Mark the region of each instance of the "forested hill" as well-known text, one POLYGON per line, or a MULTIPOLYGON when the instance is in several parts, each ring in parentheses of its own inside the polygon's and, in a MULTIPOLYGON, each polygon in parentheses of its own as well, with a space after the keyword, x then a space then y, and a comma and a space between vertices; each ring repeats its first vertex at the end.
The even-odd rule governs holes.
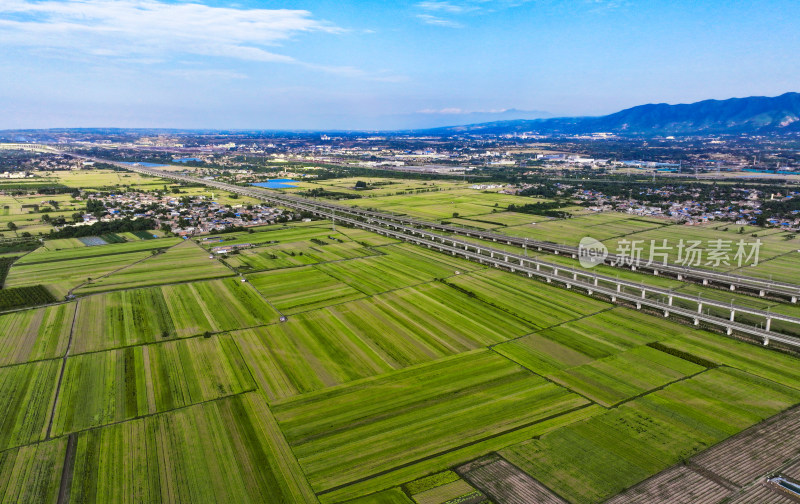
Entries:
POLYGON ((546 134, 577 134, 606 132, 627 135, 675 135, 698 134, 800 132, 800 93, 791 92, 775 97, 759 97, 733 98, 725 100, 707 100, 689 104, 652 104, 637 106, 604 116, 503 121, 433 129, 426 132, 432 134, 478 133, 499 134, 528 132, 546 134))

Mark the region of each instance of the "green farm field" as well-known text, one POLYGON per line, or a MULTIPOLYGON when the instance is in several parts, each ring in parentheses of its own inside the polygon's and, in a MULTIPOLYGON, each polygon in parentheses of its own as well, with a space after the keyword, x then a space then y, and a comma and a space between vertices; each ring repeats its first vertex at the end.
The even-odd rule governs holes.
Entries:
POLYGON ((58 435, 156 413, 254 389, 254 384, 247 367, 233 341, 227 338, 192 338, 192 339, 167 342, 72 356, 68 358, 53 422, 53 434, 58 435))
POLYGON ((378 210, 397 213, 428 220, 444 220, 454 217, 473 217, 502 212, 511 204, 525 204, 531 202, 529 198, 503 194, 497 192, 483 191, 468 189, 459 189, 455 190, 416 194, 408 194, 370 198, 364 198, 347 201, 350 205, 365 208, 373 208, 378 210))
POLYGON ((168 338, 193 336, 261 325, 277 321, 279 314, 251 286, 236 279, 224 279, 119 291, 89 296, 79 299, 72 353, 82 353, 163 341, 168 338))
POLYGON ((428 365, 401 371, 381 377, 312 394, 277 404, 274 409, 279 424, 315 491, 322 492, 346 483, 473 442, 516 428, 532 425, 558 412, 564 413, 588 405, 588 401, 527 372, 518 366, 488 351, 476 351, 428 365))
MULTIPOLYGON (((666 230, 662 229, 668 226, 668 221, 656 219, 632 216, 627 214, 611 212, 579 216, 568 219, 560 219, 506 227, 501 232, 512 236, 525 237, 535 240, 545 241, 573 246, 577 246, 583 237, 590 236, 598 240, 603 241, 626 237, 631 234, 651 230, 652 236, 659 236, 666 230)), ((615 251, 613 247, 609 246, 609 251, 615 251)))
POLYGON ((382 248, 383 255, 350 261, 321 264, 316 268, 362 292, 369 295, 424 282, 439 278, 449 277, 462 272, 478 269, 479 265, 457 258, 449 257, 409 245, 405 244, 382 248))
POLYGON ((246 353, 261 387, 270 399, 282 398, 409 366, 482 347, 526 334, 531 329, 526 323, 442 285, 424 284, 293 316, 285 323, 232 333, 246 353), (468 316, 453 308, 457 306, 474 316, 468 316))
POLYGON ((350 241, 341 243, 328 241, 326 236, 325 239, 317 239, 317 242, 293 242, 273 245, 244 250, 239 253, 225 258, 225 263, 241 272, 246 272, 277 269, 305 265, 359 258, 377 254, 377 252, 358 243, 350 241))
POLYGON ((75 310, 75 303, 67 303, 56 306, 19 311, 0 316, 0 366, 61 357, 65 353, 72 326, 75 310))
MULTIPOLYGON (((795 357, 545 283, 367 232, 315 220, 208 237, 143 239, 92 247, 50 242, 12 264, 6 285, 42 285, 60 296, 52 304, 0 314, 0 492, 0 502, 268 502, 342 504, 490 504, 491 499, 459 467, 489 454, 503 458, 573 504, 595 504, 800 402, 800 361, 795 357), (249 244, 253 247, 221 259, 210 249, 229 244, 249 244), (77 298, 60 301, 72 289, 77 298)), ((365 197, 357 203, 399 201, 445 219, 444 193, 482 209, 498 230, 548 226, 565 237, 578 232, 573 224, 613 235, 676 230, 660 222, 616 213, 530 223, 538 217, 504 212, 516 197, 470 190, 453 183, 441 192, 365 197)), ((421 181, 404 181, 368 191, 420 190, 421 181)), ((752 306, 796 310, 773 300, 749 298, 752 306)), ((693 286, 653 276, 663 287, 690 290, 693 286)), ((322 181, 333 190, 346 190, 347 181, 322 181)), ((782 243, 778 232, 763 237, 782 243)))
POLYGON ((128 266, 111 272, 101 277, 96 277, 75 291, 76 295, 84 295, 99 292, 181 282, 230 276, 234 273, 217 260, 211 257, 200 247, 190 242, 183 242, 161 253, 153 255, 128 266))
POLYGON ((280 310, 285 313, 294 313, 322 307, 363 297, 364 294, 320 270, 313 267, 301 267, 267 272, 248 276, 249 281, 280 310))
POLYGON ((165 250, 180 243, 180 239, 160 239, 92 247, 82 247, 54 250, 40 248, 22 257, 13 264, 6 279, 5 287, 19 287, 37 285, 43 285, 57 298, 62 298, 70 291, 93 279, 109 274, 150 257, 153 250, 165 250))

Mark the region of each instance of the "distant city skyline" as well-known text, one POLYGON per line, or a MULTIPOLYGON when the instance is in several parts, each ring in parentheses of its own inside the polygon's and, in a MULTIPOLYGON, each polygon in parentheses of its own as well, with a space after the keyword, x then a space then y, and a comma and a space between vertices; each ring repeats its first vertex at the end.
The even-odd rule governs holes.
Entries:
POLYGON ((66 127, 111 127, 281 129, 399 129, 462 124, 511 117, 601 115, 644 103, 680 103, 756 95, 773 96, 800 89, 799 31, 800 3, 786 0, 745 2, 597 0, 435 0, 403 2, 313 0, 289 2, 245 0, 240 2, 143 0, 5 0, 0 3, 0 129, 66 127))

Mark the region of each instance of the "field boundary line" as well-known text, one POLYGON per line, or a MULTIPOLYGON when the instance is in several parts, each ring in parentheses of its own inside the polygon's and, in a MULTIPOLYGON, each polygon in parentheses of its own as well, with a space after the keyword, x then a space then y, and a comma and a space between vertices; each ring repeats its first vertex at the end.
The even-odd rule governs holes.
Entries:
POLYGON ((566 390, 578 396, 583 398, 591 403, 602 407, 609 410, 611 408, 604 406, 596 401, 562 384, 557 382, 546 376, 538 373, 513 359, 502 354, 496 351, 493 348, 489 348, 493 353, 512 362, 527 371, 558 387, 566 390))
MULTIPOLYGON (((330 429, 312 435, 308 435, 294 442, 295 445, 303 444, 314 441, 318 439, 344 432, 354 427, 359 427, 384 420, 397 416, 397 413, 405 411, 411 408, 415 408, 438 404, 441 402, 441 395, 437 395, 412 403, 401 406, 394 406, 389 409, 383 410, 381 414, 359 419, 334 429, 330 429)), ((458 398, 471 395, 488 385, 492 386, 503 385, 517 380, 514 374, 507 374, 496 378, 473 385, 467 388, 461 389, 447 394, 448 399, 458 398)), ((374 375, 378 377, 383 375, 374 375)))
POLYGON ((28 364, 32 364, 51 361, 63 359, 63 356, 56 356, 54 357, 37 359, 29 361, 23 362, 17 362, 8 364, 0 365, 0 369, 2 369, 20 366, 28 364))
POLYGON ((106 424, 88 427, 86 428, 57 435, 48 439, 44 439, 23 444, 7 447, 0 451, 0 455, 12 450, 37 445, 52 440, 79 434, 142 419, 167 414, 196 406, 224 400, 234 397, 251 393, 259 393, 259 388, 253 388, 215 398, 205 400, 166 410, 153 413, 149 413, 131 418, 116 421, 106 424))
POLYGON ((586 314, 548 326, 544 327, 518 337, 512 338, 502 342, 492 344, 487 347, 491 350, 496 346, 511 342, 548 330, 558 327, 562 325, 578 321, 587 318, 598 315, 605 312, 610 311, 619 307, 619 305, 612 305, 597 311, 586 314))
POLYGON ((168 286, 207 281, 216 280, 227 278, 233 278, 234 276, 230 274, 225 274, 225 275, 203 278, 199 278, 179 281, 137 286, 133 286, 103 290, 83 294, 79 293, 74 298, 84 298, 114 292, 118 292, 168 286))
MULTIPOLYGON (((174 342, 187 341, 207 336, 203 333, 180 337, 176 336, 171 338, 126 345, 103 349, 86 351, 86 352, 73 353, 71 357, 75 357, 100 353, 144 346, 150 346, 174 342)), ((232 332, 256 329, 279 324, 281 322, 277 321, 268 323, 255 325, 220 331, 209 332, 209 337, 218 336, 223 336, 232 332)), ((53 359, 42 359, 45 360, 55 360, 53 359)), ((0 368, 9 366, 1 366, 0 368)))
POLYGON ((690 460, 685 463, 685 467, 690 470, 707 479, 712 481, 734 493, 740 491, 741 487, 730 481, 728 479, 697 463, 692 460, 690 460))
MULTIPOLYGON (((705 368, 705 369, 664 384, 631 397, 615 404, 608 408, 609 409, 617 408, 622 405, 645 396, 662 390, 671 385, 684 381, 692 379, 704 373, 708 372, 711 368, 705 368)), ((724 367, 723 365, 718 367, 724 367)))
MULTIPOLYGON (((763 260, 759 260, 759 265, 787 256, 797 253, 797 249, 792 249, 791 251, 785 252, 763 260)), ((748 268, 752 266, 740 266, 727 271, 728 273, 733 272, 744 272, 745 268, 748 268)), ((778 304, 786 304, 784 303, 778 302, 778 304)), ((750 276, 749 274, 745 276, 750 276)))
POLYGON ((76 452, 77 434, 70 434, 68 438, 61 478, 57 502, 57 504, 67 504, 69 500, 71 485, 74 473, 74 468, 76 452))
MULTIPOLYGON (((282 317, 287 316, 283 312, 276 307, 269 299, 267 299, 265 295, 248 280, 247 282, 252 290, 254 290, 260 298, 261 298, 270 306, 282 317)), ((257 326, 253 326, 249 328, 258 327, 268 325, 272 325, 276 323, 271 323, 269 324, 262 324, 257 326)), ((238 328, 234 330, 241 330, 238 328)), ((243 329, 248 329, 247 327, 243 329)))
POLYGON ((477 478, 469 478, 470 471, 465 471, 459 470, 465 466, 477 462, 482 459, 493 457, 497 459, 491 463, 501 460, 520 473, 530 478, 549 492, 554 496, 561 500, 563 504, 567 504, 570 502, 532 475, 524 471, 504 457, 498 451, 493 451, 482 456, 459 465, 451 467, 451 470, 460 476, 464 480, 491 500, 491 502, 500 503, 504 501, 490 491, 483 485, 476 484, 477 478))
MULTIPOLYGON (((325 309, 352 302, 362 301, 386 294, 392 293, 406 289, 414 288, 429 284, 433 284, 437 282, 437 279, 434 279, 410 285, 403 286, 372 294, 367 294, 360 290, 328 274, 332 278, 352 288, 362 294, 364 296, 354 299, 332 303, 332 304, 304 310, 290 314, 289 316, 294 316, 311 312, 318 310, 325 309)), ((458 275, 451 275, 443 278, 452 278, 458 275)), ((519 319, 526 323, 528 322, 523 319, 519 319)), ((317 265, 307 265, 313 267, 317 265)), ((275 325, 273 324, 263 324, 266 325, 275 325)))
MULTIPOLYGON (((165 249, 170 248, 182 242, 175 243, 177 244, 161 247, 153 247, 148 249, 125 251, 121 251, 92 255, 84 257, 75 257, 49 260, 32 262, 27 262, 21 265, 22 266, 72 261, 78 261, 90 259, 94 259, 100 257, 106 257, 116 255, 121 255, 145 252, 152 250, 165 249)), ((39 248, 32 251, 28 251, 25 255, 33 252, 39 248)), ((124 243, 138 243, 132 241, 124 243)), ((112 246, 116 244, 108 244, 112 246)), ((52 251, 48 250, 48 252, 56 252, 52 251)), ((147 240, 139 240, 142 241, 149 241, 147 240)), ((68 249, 60 249, 63 250, 70 250, 68 249)))
POLYGON ((62 358, 62 364, 56 388, 55 396, 53 402, 45 438, 46 441, 51 438, 51 435, 54 418, 59 398, 68 357, 73 339, 78 313, 79 302, 76 301, 70 333, 66 350, 62 358))
MULTIPOLYGON (((477 300, 490 307, 501 311, 535 328, 535 323, 513 312, 506 308, 496 305, 473 291, 445 281, 447 279, 463 275, 451 275, 438 280, 443 284, 472 298, 477 300), (471 292, 474 296, 470 296, 463 291, 471 292)), ((507 342, 512 341, 561 324, 561 323, 539 329, 521 336, 497 343, 490 344, 488 348, 507 342)), ((601 313, 605 310, 600 311, 580 316, 567 322, 578 320, 585 317, 601 313)), ((469 275, 473 272, 469 272, 464 275, 469 275)), ((478 272, 483 270, 474 270, 478 272)), ((611 306, 608 310, 615 306, 611 306)))
MULTIPOLYGON (((226 263, 223 263, 230 268, 237 274, 242 275, 252 275, 256 274, 289 269, 307 267, 312 267, 321 264, 325 264, 334 263, 364 259, 372 257, 379 257, 389 255, 381 251, 376 251, 376 253, 358 257, 344 258, 305 264, 292 265, 280 268, 264 269, 249 271, 236 271, 233 266, 231 266, 226 263)), ((372 247, 361 247, 372 249, 372 247)))
MULTIPOLYGON (((101 276, 96 278, 95 280, 100 280, 125 269, 145 261, 160 254, 165 252, 165 251, 175 247, 184 242, 179 242, 174 245, 167 247, 163 249, 164 252, 159 252, 155 254, 151 254, 143 258, 128 264, 122 267, 105 274, 101 276)), ((72 288, 68 291, 68 295, 72 295, 73 291, 74 291, 90 283, 92 281, 88 281, 80 284, 72 288)), ((152 250, 160 250, 158 249, 149 249, 152 250)), ((124 290, 123 288, 118 290, 124 290)))
MULTIPOLYGON (((672 465, 646 478, 624 490, 622 492, 638 487, 666 472, 676 467, 683 466, 699 474, 705 478, 714 481, 702 472, 695 471, 691 465, 702 468, 719 477, 719 475, 695 462, 694 460, 710 450, 717 448, 728 443, 733 443, 743 437, 745 437, 753 431, 765 426, 775 424, 785 420, 785 417, 800 409, 800 404, 796 404, 769 417, 765 418, 734 434, 710 446, 699 452, 692 455, 690 459, 672 465)), ((772 469, 765 472, 741 487, 731 482, 728 483, 734 486, 734 493, 719 502, 730 502, 732 498, 742 494, 742 492, 760 483, 762 474, 778 473, 782 469, 800 460, 800 453, 798 453, 786 460, 776 469, 772 469)), ((607 500, 614 498, 617 494, 607 497, 607 500)))
POLYGON ((391 473, 392 472, 454 452, 499 437, 566 415, 573 413, 592 406, 595 403, 588 403, 532 421, 501 432, 495 433, 473 441, 428 455, 361 478, 317 492, 317 496, 326 494, 391 473))

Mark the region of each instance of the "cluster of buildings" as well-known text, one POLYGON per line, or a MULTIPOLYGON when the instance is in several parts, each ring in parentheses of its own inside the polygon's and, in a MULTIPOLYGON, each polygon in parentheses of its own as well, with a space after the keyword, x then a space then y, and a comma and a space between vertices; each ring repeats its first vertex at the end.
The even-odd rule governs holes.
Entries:
POLYGON ((723 197, 702 198, 696 193, 667 188, 649 189, 640 195, 622 196, 607 196, 598 191, 578 189, 574 195, 577 199, 593 203, 588 209, 595 212, 610 211, 622 211, 634 215, 653 217, 663 217, 688 225, 701 224, 713 221, 724 221, 742 225, 758 224, 779 227, 789 230, 800 230, 800 210, 791 212, 787 215, 769 218, 765 220, 759 219, 763 212, 761 208, 763 200, 786 199, 797 197, 799 193, 765 195, 754 189, 734 189, 737 198, 723 197), (636 197, 659 195, 665 203, 656 204, 646 198, 636 197))
POLYGON ((288 219, 292 216, 284 216, 284 210, 260 204, 223 205, 206 196, 184 196, 180 197, 171 195, 161 196, 153 193, 135 192, 129 192, 121 194, 101 195, 89 195, 89 198, 102 201, 106 208, 106 213, 98 216, 98 212, 83 215, 84 222, 89 223, 126 218, 152 218, 160 228, 167 229, 179 236, 188 236, 219 231, 232 227, 244 227, 271 224, 283 219, 288 219))

